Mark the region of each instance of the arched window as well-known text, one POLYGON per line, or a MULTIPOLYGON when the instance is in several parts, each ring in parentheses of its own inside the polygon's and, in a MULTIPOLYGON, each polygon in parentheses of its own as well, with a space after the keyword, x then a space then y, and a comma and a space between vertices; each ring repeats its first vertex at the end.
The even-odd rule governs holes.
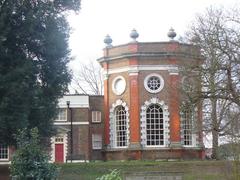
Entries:
POLYGON ((192 146, 193 144, 193 136, 192 138, 193 131, 192 133, 193 127, 193 111, 189 108, 185 108, 187 109, 182 110, 181 114, 182 128, 183 145, 188 146, 192 146))
POLYGON ((159 146, 164 145, 164 127, 163 112, 162 108, 157 104, 153 104, 149 106, 146 111, 146 141, 147 141, 146 145, 149 146, 159 146))
POLYGON ((126 112, 125 108, 121 105, 119 106, 117 106, 115 110, 115 122, 116 132, 115 130, 116 134, 116 146, 119 147, 123 147, 127 146, 127 129, 126 112))

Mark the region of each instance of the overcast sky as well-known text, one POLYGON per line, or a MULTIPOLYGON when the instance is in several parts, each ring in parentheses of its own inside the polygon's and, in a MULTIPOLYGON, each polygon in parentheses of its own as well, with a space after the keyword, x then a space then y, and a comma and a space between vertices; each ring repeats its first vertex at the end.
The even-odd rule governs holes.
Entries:
POLYGON ((185 32, 196 14, 203 12, 207 7, 214 6, 222 6, 227 7, 239 4, 240 0, 82 0, 81 9, 79 15, 71 15, 69 18, 70 24, 72 28, 72 33, 70 39, 70 47, 72 50, 72 54, 76 58, 71 62, 70 66, 75 72, 80 62, 85 62, 96 59, 102 56, 102 50, 105 46, 103 42, 104 37, 108 34, 113 38, 113 45, 125 44, 131 41, 129 34, 134 27, 138 31, 139 35, 138 41, 142 42, 151 41, 164 41, 168 40, 167 35, 168 30, 173 27, 178 35, 184 35, 185 32))

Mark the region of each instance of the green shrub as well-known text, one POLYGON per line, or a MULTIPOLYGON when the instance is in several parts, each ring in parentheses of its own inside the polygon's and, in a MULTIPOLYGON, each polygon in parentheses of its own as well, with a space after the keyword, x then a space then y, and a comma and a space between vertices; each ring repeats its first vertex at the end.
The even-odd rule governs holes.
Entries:
POLYGON ((120 177, 120 172, 119 171, 115 169, 116 170, 111 171, 111 173, 103 175, 103 176, 96 179, 97 180, 122 180, 121 175, 120 177))
POLYGON ((15 179, 22 180, 32 179, 33 180, 52 180, 57 178, 58 172, 56 165, 52 164, 49 163, 49 158, 46 152, 45 153, 41 147, 37 128, 35 128, 30 130, 30 132, 29 132, 25 129, 19 132, 18 136, 16 136, 17 144, 17 150, 14 155, 12 161, 10 168, 12 178, 13 177, 15 177, 15 179))

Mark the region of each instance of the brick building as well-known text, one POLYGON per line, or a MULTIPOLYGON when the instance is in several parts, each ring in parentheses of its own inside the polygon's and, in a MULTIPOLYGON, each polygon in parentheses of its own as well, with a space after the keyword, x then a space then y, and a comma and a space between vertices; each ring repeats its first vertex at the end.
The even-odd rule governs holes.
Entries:
MULTIPOLYGON (((62 163, 65 162, 83 162, 93 160, 103 160, 102 149, 103 145, 102 144, 104 126, 103 121, 104 117, 103 106, 103 96, 76 95, 65 95, 63 98, 59 99, 59 104, 58 115, 53 124, 57 131, 55 136, 50 139, 49 150, 52 162, 62 163)), ((14 149, 13 147, 9 147, 5 145, 0 145, 0 164, 6 164, 10 163, 14 149)))
POLYGON ((66 95, 61 99, 59 101, 59 110, 57 119, 53 122, 57 130, 56 136, 51 138, 51 160, 54 162, 80 162, 92 160, 102 160, 102 147, 103 131, 104 127, 103 120, 104 115, 103 108, 103 96, 76 95, 66 95))
POLYGON ((112 39, 106 35, 105 42, 107 45, 104 51, 104 56, 98 60, 104 70, 104 97, 105 119, 105 144, 104 155, 107 160, 138 159, 155 159, 196 158, 200 159, 204 156, 201 123, 201 104, 196 105, 189 110, 183 108, 184 101, 181 97, 179 87, 184 85, 184 77, 180 76, 179 69, 182 64, 190 63, 201 64, 202 60, 199 49, 192 45, 182 44, 174 40, 176 34, 172 28, 168 34, 171 40, 168 42, 153 42, 141 43, 136 41, 138 34, 134 29, 129 36, 134 40, 130 43, 112 47, 111 43, 112 39))
MULTIPOLYGON (((168 42, 153 42, 141 43, 136 41, 138 34, 134 29, 130 35, 133 41, 127 44, 116 46, 111 45, 112 39, 108 36, 103 40, 107 45, 104 51, 104 57, 97 59, 104 71, 104 96, 74 95, 67 95, 59 100, 59 113, 57 118, 54 122, 57 132, 56 136, 51 138, 51 160, 54 162, 77 162, 93 160, 130 160, 149 159, 153 160, 164 159, 200 159, 204 157, 204 150, 201 125, 202 124, 201 113, 201 104, 194 105, 191 109, 185 109, 184 104, 185 100, 181 95, 179 87, 185 86, 184 77, 179 72, 180 67, 184 64, 199 64, 202 60, 199 49, 193 45, 183 44, 173 40, 176 34, 172 29, 167 35, 172 39, 168 42)), ((6 146, 0 145, 0 163, 7 163, 11 158, 11 148, 6 146)))

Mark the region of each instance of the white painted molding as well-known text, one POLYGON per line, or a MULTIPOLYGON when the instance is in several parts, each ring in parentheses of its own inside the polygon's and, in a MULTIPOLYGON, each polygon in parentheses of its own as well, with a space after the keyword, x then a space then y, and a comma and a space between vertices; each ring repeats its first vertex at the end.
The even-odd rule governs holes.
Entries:
POLYGON ((63 97, 59 99, 59 103, 58 104, 59 108, 68 108, 67 105, 67 101, 71 102, 70 103, 70 106, 68 107, 73 108, 88 108, 90 107, 89 102, 89 96, 87 95, 67 95, 63 96, 63 97))
POLYGON ((11 161, 0 161, 0 165, 4 165, 7 164, 5 165, 11 164, 11 161))
POLYGON ((170 75, 179 75, 179 70, 177 69, 169 69, 168 71, 170 75))
MULTIPOLYGON (((59 136, 62 136, 63 138, 64 156, 64 163, 66 162, 66 158, 68 149, 67 133, 64 134, 59 134, 59 136)), ((58 135, 56 136, 52 137, 51 138, 51 153, 50 158, 51 156, 51 162, 55 162, 55 139, 58 135)))
POLYGON ((71 160, 69 160, 66 162, 69 163, 89 163, 89 160, 72 160, 73 161, 71 162, 71 160))
POLYGON ((119 76, 115 77, 112 83, 112 90, 116 95, 120 95, 124 93, 126 89, 126 82, 123 76, 119 76), (122 87, 117 86, 119 87, 117 87, 116 84, 118 83, 121 82, 122 87))
POLYGON ((117 147, 116 144, 116 130, 115 113, 115 108, 120 105, 124 107, 126 112, 126 123, 127 131, 126 129, 127 137, 127 145, 126 147, 130 146, 129 145, 130 132, 129 127, 130 129, 129 120, 129 109, 125 101, 124 103, 123 101, 119 99, 114 103, 113 103, 111 108, 109 112, 111 113, 109 113, 110 125, 110 132, 109 130, 110 136, 110 148, 126 148, 124 147, 117 147))
POLYGON ((129 76, 136 76, 140 73, 137 72, 129 72, 129 76))
POLYGON ((108 71, 106 71, 105 69, 104 74, 110 75, 111 74, 115 74, 123 72, 129 72, 129 73, 142 71, 146 71, 161 70, 171 71, 178 72, 178 66, 174 65, 132 65, 130 66, 125 66, 117 68, 108 69, 108 71))
POLYGON ((51 137, 50 142, 51 142, 51 146, 50 157, 50 161, 53 162, 55 161, 55 137, 51 137))
MULTIPOLYGON (((54 122, 54 125, 71 125, 71 122, 54 122)), ((72 122, 72 125, 89 125, 89 122, 72 122)))
POLYGON ((108 71, 107 70, 103 70, 102 75, 103 73, 103 80, 107 80, 109 78, 108 71))

